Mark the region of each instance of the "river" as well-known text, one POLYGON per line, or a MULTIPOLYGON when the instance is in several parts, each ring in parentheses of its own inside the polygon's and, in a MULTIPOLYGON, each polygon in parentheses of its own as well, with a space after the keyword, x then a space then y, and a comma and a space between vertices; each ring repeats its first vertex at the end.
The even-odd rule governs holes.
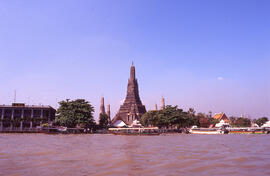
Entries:
POLYGON ((91 134, 77 135, 57 135, 35 134, 0 134, 0 175, 25 176, 59 176, 96 175, 100 176, 109 175, 171 175, 190 176, 194 175, 207 176, 212 175, 216 176, 220 175, 241 176, 266 176, 270 176, 270 135, 184 135, 178 134, 154 136, 124 136, 91 134))

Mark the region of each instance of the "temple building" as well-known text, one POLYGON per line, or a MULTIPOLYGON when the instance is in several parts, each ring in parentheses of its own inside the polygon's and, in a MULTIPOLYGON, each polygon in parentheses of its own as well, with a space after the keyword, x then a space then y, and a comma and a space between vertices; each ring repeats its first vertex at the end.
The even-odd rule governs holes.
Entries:
POLYGON ((230 122, 229 118, 227 117, 225 113, 217 113, 212 117, 215 119, 221 121, 222 120, 227 123, 230 122))
POLYGON ((130 77, 128 81, 127 92, 125 100, 123 104, 124 105, 121 105, 119 110, 115 117, 112 120, 112 125, 118 127, 126 125, 129 126, 133 123, 134 120, 140 120, 141 116, 145 113, 146 113, 146 109, 144 105, 142 103, 139 96, 139 92, 138 83, 135 74, 135 68, 132 62, 132 65, 130 69, 130 77))
POLYGON ((0 105, 0 131, 30 131, 43 123, 51 123, 55 118, 55 116, 56 110, 50 106, 28 106, 22 103, 14 103, 11 105, 0 105))

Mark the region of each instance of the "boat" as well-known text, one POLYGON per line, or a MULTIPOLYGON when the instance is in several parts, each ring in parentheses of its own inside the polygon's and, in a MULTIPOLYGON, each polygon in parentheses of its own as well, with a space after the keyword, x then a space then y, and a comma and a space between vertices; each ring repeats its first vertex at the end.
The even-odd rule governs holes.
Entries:
POLYGON ((49 127, 43 128, 42 127, 41 132, 47 134, 81 134, 85 132, 83 128, 70 128, 59 126, 61 127, 53 127, 47 128, 49 127))
POLYGON ((237 128, 233 127, 235 128, 226 128, 229 132, 229 134, 269 134, 270 132, 270 130, 266 128, 254 127, 242 127, 237 128))
POLYGON ((195 126, 195 127, 190 128, 189 133, 192 134, 226 134, 229 132, 224 128, 199 128, 195 126))
POLYGON ((144 127, 140 128, 110 128, 108 129, 111 134, 118 135, 159 135, 160 133, 159 129, 157 128, 159 127, 144 127))

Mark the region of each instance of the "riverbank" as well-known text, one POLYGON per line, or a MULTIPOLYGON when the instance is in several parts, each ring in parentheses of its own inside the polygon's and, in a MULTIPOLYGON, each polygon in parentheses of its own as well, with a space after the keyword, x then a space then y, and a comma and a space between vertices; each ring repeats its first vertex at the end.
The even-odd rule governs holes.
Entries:
POLYGON ((99 130, 91 131, 81 128, 74 128, 58 127, 54 127, 52 128, 23 128, 25 129, 18 128, 14 128, 12 129, 8 128, 1 131, 0 132, 1 133, 33 133, 56 134, 104 134, 127 135, 149 135, 172 134, 270 134, 270 128, 250 127, 246 127, 238 128, 240 127, 230 128, 206 128, 174 129, 160 129, 156 127, 136 128, 109 128, 108 130, 102 129, 104 130, 99 130))

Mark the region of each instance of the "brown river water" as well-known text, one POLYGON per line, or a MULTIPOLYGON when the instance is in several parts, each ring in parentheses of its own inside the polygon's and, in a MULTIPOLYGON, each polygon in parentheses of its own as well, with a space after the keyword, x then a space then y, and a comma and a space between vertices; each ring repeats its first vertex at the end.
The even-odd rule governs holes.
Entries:
POLYGON ((35 134, 0 134, 0 175, 27 176, 48 176, 58 176, 97 175, 101 176, 106 175, 156 175, 211 176, 225 175, 228 176, 257 176, 270 175, 270 135, 184 135, 178 134, 154 136, 124 136, 87 134, 83 135, 57 135, 35 134))

